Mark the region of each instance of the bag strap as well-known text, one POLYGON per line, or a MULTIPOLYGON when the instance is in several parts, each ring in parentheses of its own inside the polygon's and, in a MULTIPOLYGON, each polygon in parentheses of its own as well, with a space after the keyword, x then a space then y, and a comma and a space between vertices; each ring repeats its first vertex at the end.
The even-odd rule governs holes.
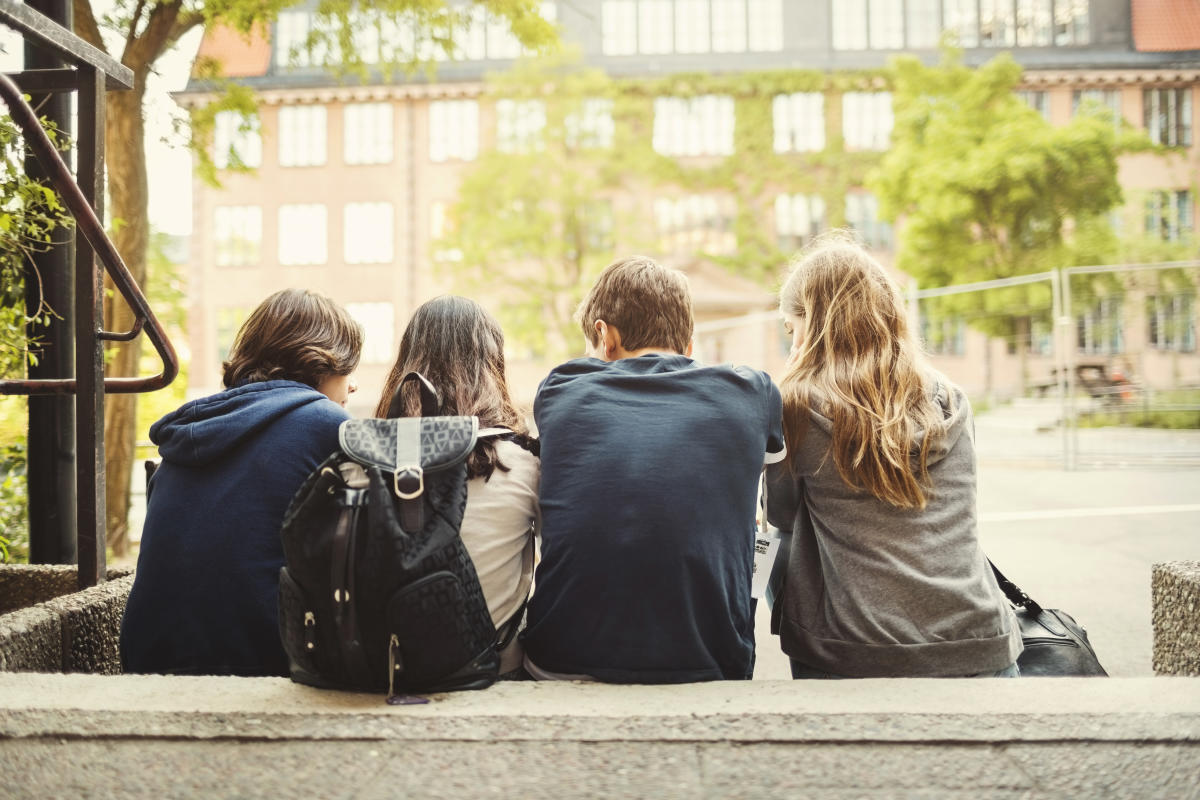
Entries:
POLYGON ((397 387, 389 403, 386 417, 393 418, 404 416, 403 391, 405 385, 411 381, 416 381, 420 395, 422 416, 438 416, 441 405, 440 395, 430 381, 419 372, 414 371, 406 374, 397 387))
POLYGON ((1003 574, 990 559, 987 559, 1000 588, 1008 599, 1014 606, 1023 607, 1029 611, 1035 617, 1041 614, 1043 607, 1007 578, 1003 574))

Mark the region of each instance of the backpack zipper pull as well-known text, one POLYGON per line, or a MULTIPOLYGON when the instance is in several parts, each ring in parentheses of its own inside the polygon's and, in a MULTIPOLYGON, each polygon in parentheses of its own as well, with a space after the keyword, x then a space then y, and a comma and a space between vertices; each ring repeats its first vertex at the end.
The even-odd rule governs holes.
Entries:
POLYGON ((400 649, 398 637, 395 633, 390 635, 388 654, 388 694, 386 702, 391 705, 427 704, 429 699, 411 695, 398 695, 394 693, 394 681, 396 673, 403 670, 403 664, 399 650, 400 649))
POLYGON ((314 613, 310 611, 306 611, 304 615, 304 638, 306 649, 311 650, 315 649, 315 626, 316 626, 314 613))

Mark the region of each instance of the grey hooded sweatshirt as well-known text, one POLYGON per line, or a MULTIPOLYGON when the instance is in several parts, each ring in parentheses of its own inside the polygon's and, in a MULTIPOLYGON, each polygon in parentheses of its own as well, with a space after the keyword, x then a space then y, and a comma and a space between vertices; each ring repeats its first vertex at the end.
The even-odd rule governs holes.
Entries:
POLYGON ((973 423, 968 400, 961 390, 939 377, 933 383, 931 400, 942 409, 946 422, 945 434, 934 441, 928 460, 932 489, 924 510, 905 510, 887 504, 864 490, 850 488, 839 475, 830 452, 832 421, 814 411, 800 448, 789 459, 768 469, 768 520, 793 534, 785 587, 773 610, 772 631, 780 635, 784 653, 815 669, 849 677, 960 676, 999 670, 1011 665, 1022 651, 1022 638, 1014 614, 996 582, 978 542, 976 519, 976 472, 973 423))

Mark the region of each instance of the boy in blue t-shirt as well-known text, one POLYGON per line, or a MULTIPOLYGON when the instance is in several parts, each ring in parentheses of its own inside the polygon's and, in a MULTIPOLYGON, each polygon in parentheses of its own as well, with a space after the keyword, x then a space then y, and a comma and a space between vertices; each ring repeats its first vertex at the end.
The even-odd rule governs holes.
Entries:
POLYGON ((637 255, 607 266, 577 312, 588 344, 588 356, 555 367, 539 387, 533 410, 541 442, 542 553, 524 635, 527 669, 536 679, 588 679, 624 683, 674 683, 751 677, 754 663, 753 606, 750 593, 758 480, 763 464, 783 457, 780 393, 765 373, 742 367, 700 365, 691 359, 693 327, 692 304, 685 275, 637 255))

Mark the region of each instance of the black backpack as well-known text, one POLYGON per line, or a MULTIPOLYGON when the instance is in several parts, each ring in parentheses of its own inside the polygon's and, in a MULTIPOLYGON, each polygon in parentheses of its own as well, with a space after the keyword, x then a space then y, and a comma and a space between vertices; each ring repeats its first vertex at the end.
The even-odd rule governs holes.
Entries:
MULTIPOLYGON (((437 393, 424 377, 412 372, 400 385, 416 379, 422 395, 422 417, 348 420, 339 427, 339 448, 312 473, 290 503, 281 531, 285 562, 280 574, 279 626, 293 681, 317 687, 388 692, 388 703, 425 702, 399 693, 426 693, 487 688, 498 678, 499 652, 507 642, 499 641, 473 564, 459 536, 467 498, 467 459, 480 436, 509 433, 505 428, 480 431, 475 416, 437 416, 437 393)), ((401 392, 398 388, 392 407, 395 412, 401 392)))

